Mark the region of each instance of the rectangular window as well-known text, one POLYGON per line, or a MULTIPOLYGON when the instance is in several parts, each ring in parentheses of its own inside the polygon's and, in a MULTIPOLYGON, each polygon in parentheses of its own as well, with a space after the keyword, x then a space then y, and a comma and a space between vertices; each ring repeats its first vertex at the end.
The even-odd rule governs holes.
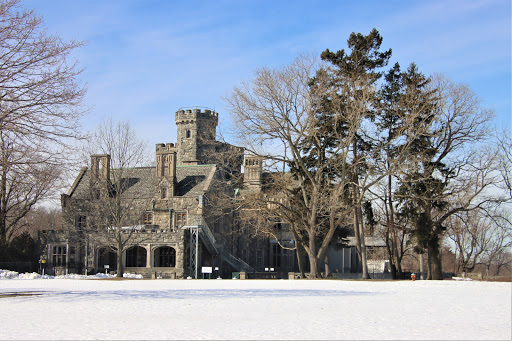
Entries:
POLYGON ((176 227, 179 228, 180 228, 186 225, 187 221, 187 213, 176 213, 176 227))
POLYGON ((263 250, 260 248, 259 247, 256 251, 256 265, 260 267, 263 266, 263 250))
POLYGON ((75 226, 77 230, 83 230, 87 227, 86 222, 86 216, 80 215, 75 217, 75 226))
POLYGON ((153 223, 153 217, 152 212, 144 212, 143 215, 143 224, 146 225, 152 225, 153 223))
POLYGON ((54 246, 52 250, 52 261, 54 266, 65 266, 66 264, 66 246, 54 246))
POLYGON ((276 244, 272 244, 272 250, 273 262, 272 264, 275 268, 279 268, 281 265, 281 249, 280 245, 276 244))
POLYGON ((76 254, 76 248, 72 246, 70 246, 69 251, 69 265, 71 266, 75 266, 76 254))
POLYGON ((163 187, 161 189, 161 199, 163 199, 167 198, 167 188, 163 187))

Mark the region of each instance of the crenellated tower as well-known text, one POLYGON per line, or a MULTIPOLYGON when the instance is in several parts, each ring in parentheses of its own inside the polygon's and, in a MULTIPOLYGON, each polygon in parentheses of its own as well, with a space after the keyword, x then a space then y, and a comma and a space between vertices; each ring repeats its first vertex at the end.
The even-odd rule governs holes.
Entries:
POLYGON ((188 109, 184 110, 178 110, 175 114, 175 122, 177 126, 177 165, 195 165, 208 163, 209 157, 211 150, 210 146, 215 143, 216 135, 216 128, 218 124, 218 114, 214 111, 207 109, 203 111, 199 109, 188 109))

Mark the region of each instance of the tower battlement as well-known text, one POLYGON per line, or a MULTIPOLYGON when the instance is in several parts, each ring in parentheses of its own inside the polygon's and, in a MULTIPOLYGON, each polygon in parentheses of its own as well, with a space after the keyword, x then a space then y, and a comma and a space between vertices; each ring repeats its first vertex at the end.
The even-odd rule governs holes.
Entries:
POLYGON ((176 151, 176 148, 174 144, 172 143, 163 144, 165 143, 157 143, 156 146, 156 153, 166 153, 176 151))
POLYGON ((214 111, 207 109, 203 111, 200 109, 187 109, 183 110, 179 110, 175 112, 175 123, 177 124, 184 123, 195 122, 199 120, 207 120, 211 122, 216 126, 218 122, 218 113, 214 111))

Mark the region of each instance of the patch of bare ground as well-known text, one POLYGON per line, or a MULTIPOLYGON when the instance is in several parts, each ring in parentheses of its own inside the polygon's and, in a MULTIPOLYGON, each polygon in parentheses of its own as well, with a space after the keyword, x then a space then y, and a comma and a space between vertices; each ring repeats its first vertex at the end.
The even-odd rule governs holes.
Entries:
POLYGON ((150 280, 152 279, 145 278, 139 279, 141 278, 134 278, 116 277, 113 277, 109 278, 92 278, 87 280, 91 280, 108 281, 121 281, 138 280, 150 280))
POLYGON ((493 277, 484 279, 484 281, 495 282, 512 282, 512 276, 504 276, 502 277, 493 277))
POLYGON ((7 292, 5 293, 0 293, 0 299, 3 298, 21 297, 32 296, 36 296, 44 294, 43 292, 7 292))

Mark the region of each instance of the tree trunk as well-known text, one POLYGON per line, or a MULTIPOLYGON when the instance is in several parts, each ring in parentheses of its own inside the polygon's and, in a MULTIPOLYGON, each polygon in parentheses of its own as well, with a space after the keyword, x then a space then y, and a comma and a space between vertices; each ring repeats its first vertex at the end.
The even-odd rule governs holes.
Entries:
POLYGON ((115 252, 117 252, 117 275, 115 276, 122 278, 124 274, 124 270, 122 264, 122 251, 120 252, 118 251, 122 249, 119 249, 115 252))
POLYGON ((117 251, 116 249, 117 255, 117 273, 116 277, 121 278, 122 278, 124 274, 124 270, 122 265, 123 245, 121 238, 122 238, 120 229, 119 227, 117 232, 116 230, 117 236, 117 251))
POLYGON ((6 203, 7 189, 6 180, 6 176, 4 172, 2 172, 2 176, 0 184, 0 245, 5 245, 7 242, 7 224, 6 222, 7 218, 7 214, 6 209, 7 211, 6 203))
POLYGON ((356 209, 358 217, 359 217, 357 225, 360 231, 361 255, 362 275, 362 279, 370 279, 370 276, 368 271, 367 258, 364 231, 364 225, 361 207, 358 205, 356 209))
POLYGON ((294 225, 291 229, 294 237, 296 248, 295 247, 296 252, 297 262, 301 278, 305 278, 304 269, 303 259, 301 255, 301 251, 303 248, 302 244, 299 241, 299 237, 297 232, 296 231, 294 225))
POLYGON ((356 242, 355 244, 357 252, 357 257, 358 259, 356 271, 358 272, 362 272, 361 268, 362 260, 362 254, 361 241, 360 232, 358 226, 358 221, 356 212, 356 208, 354 207, 353 219, 353 223, 356 242))
POLYGON ((309 218, 308 237, 309 237, 308 254, 310 262, 310 274, 309 278, 320 278, 318 259, 316 240, 316 228, 318 203, 319 197, 316 185, 313 190, 311 206, 310 205, 311 215, 309 218))
POLYGON ((431 249, 429 251, 429 258, 431 258, 431 261, 429 261, 431 265, 431 279, 434 280, 441 280, 443 279, 442 274, 442 261, 439 244, 435 243, 438 245, 432 245, 431 249))
POLYGON ((329 257, 327 252, 326 255, 324 257, 324 266, 325 276, 323 277, 328 278, 330 275, 331 277, 331 271, 329 263, 329 257))
POLYGON ((392 192, 392 179, 391 175, 388 175, 388 195, 387 199, 388 205, 388 228, 391 233, 392 242, 391 243, 392 248, 391 249, 392 254, 389 256, 393 258, 392 267, 392 279, 403 278, 403 275, 401 267, 401 260, 398 253, 398 240, 396 232, 396 227, 394 221, 394 211, 391 194, 392 192))
POLYGON ((392 279, 396 279, 397 277, 396 266, 395 268, 393 253, 393 248, 392 241, 390 241, 389 237, 390 233, 389 234, 389 228, 388 231, 386 234, 386 241, 385 239, 386 245, 386 249, 388 254, 388 258, 390 263, 390 270, 392 277, 392 279))
POLYGON ((439 247, 436 243, 431 243, 428 248, 427 262, 428 264, 428 271, 427 280, 443 280, 442 273, 442 268, 441 257, 439 247))
POLYGON ((431 253, 431 249, 432 248, 428 247, 427 252, 427 271, 426 280, 432 280, 432 259, 430 255, 431 253))
POLYGON ((420 279, 424 280, 425 278, 425 274, 424 257, 424 253, 420 253, 422 254, 419 254, 420 258, 420 279))
POLYGON ((319 278, 318 264, 318 260, 316 256, 317 255, 311 255, 310 253, 309 258, 310 268, 310 272, 309 279, 315 279, 319 278))
MULTIPOLYGON (((361 204, 359 188, 359 181, 358 176, 357 169, 354 169, 352 176, 353 186, 353 195, 352 202, 354 206, 354 228, 356 236, 356 243, 359 247, 358 250, 362 273, 362 279, 369 279, 366 254, 366 247, 364 237, 364 226, 362 216, 361 204)), ((355 137, 352 143, 353 157, 356 162, 358 161, 357 150, 357 145, 355 137)))
POLYGON ((296 254, 298 265, 299 270, 301 277, 301 278, 305 278, 303 260, 301 255, 300 248, 301 247, 297 242, 296 249, 296 254))

